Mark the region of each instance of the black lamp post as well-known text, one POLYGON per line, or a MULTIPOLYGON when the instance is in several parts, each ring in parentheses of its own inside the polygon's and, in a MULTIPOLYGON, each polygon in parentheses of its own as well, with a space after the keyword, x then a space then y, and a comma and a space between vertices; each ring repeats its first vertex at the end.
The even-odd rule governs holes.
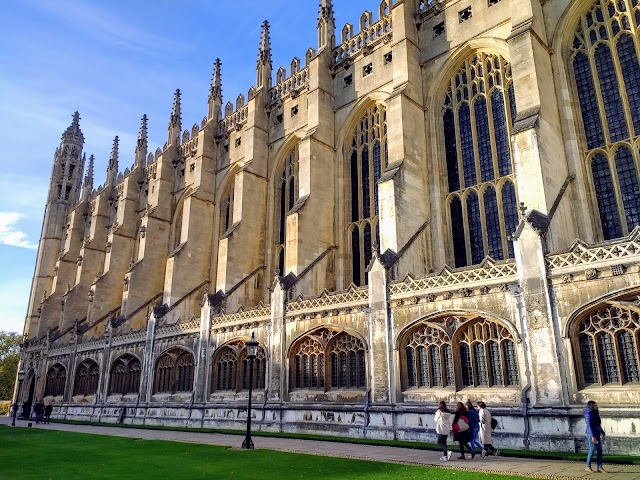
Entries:
POLYGON ((21 369, 18 373, 17 375, 18 379, 18 388, 16 393, 16 397, 14 401, 13 407, 13 411, 12 426, 15 426, 16 417, 18 408, 18 403, 20 396, 21 387, 22 381, 23 381, 25 376, 25 372, 21 369))
POLYGON ((247 352, 247 358, 249 362, 249 395, 248 399, 247 422, 246 436, 242 444, 242 449, 254 449, 254 445, 251 438, 251 407, 252 395, 253 373, 253 363, 257 355, 258 343, 255 339, 253 332, 252 335, 246 346, 247 352))

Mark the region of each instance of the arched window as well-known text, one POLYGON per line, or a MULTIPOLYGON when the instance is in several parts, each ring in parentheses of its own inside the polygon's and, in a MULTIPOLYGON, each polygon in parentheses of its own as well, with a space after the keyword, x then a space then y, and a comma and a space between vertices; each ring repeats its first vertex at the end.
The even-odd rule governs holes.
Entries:
POLYGON ((640 307, 628 307, 621 305, 610 304, 585 316, 576 322, 574 331, 572 336, 579 381, 583 387, 591 385, 622 384, 633 382, 640 382, 640 307))
POLYGON ((286 223, 286 218, 292 209, 298 198, 298 145, 288 154, 277 177, 275 210, 276 212, 276 220, 274 233, 275 253, 275 265, 281 275, 286 275, 285 268, 286 223))
POLYGON ((45 396, 63 396, 65 388, 66 380, 66 369, 60 364, 55 364, 48 370, 47 375, 47 379, 45 389, 45 396))
POLYGON ((220 235, 223 236, 229 229, 233 223, 234 195, 234 185, 232 184, 228 189, 226 193, 222 196, 220 216, 220 235))
POLYGON ((184 349, 178 348, 174 348, 163 354, 156 362, 155 374, 154 393, 168 393, 191 392, 193 388, 195 362, 192 354, 184 349))
POLYGON ((292 366, 291 373, 291 385, 293 389, 364 389, 366 385, 366 371, 365 348, 363 342, 356 337, 340 331, 325 328, 309 333, 297 341, 291 349, 290 362, 292 366))
POLYGON ((118 395, 135 394, 139 392, 141 368, 140 360, 129 354, 125 354, 117 359, 112 366, 110 376, 109 390, 109 395, 120 394, 118 395))
POLYGON ((637 0, 597 0, 587 12, 580 17, 571 48, 569 62, 581 115, 584 139, 582 148, 588 171, 591 175, 593 192, 604 239, 611 239, 626 235, 636 226, 640 224, 640 152, 638 146, 640 134, 640 66, 638 52, 640 45, 638 35, 640 16, 637 0))
MULTIPOLYGON (((249 389, 249 361, 246 356, 246 346, 247 340, 235 340, 226 344, 217 350, 213 358, 213 362, 211 388, 211 392, 237 392, 249 389)), ((258 347, 256 358, 254 359, 253 372, 253 382, 252 389, 261 390, 265 388, 266 370, 266 355, 263 347, 258 347)))
POLYGON ((97 394, 99 379, 99 366, 95 361, 87 359, 77 367, 75 377, 74 383, 73 396, 81 395, 85 396, 97 394))
POLYGON ((445 162, 447 171, 448 201, 453 249, 453 258, 456 268, 479 263, 488 255, 496 259, 513 257, 513 247, 509 237, 514 231, 518 222, 518 215, 511 150, 509 138, 515 115, 515 102, 510 64, 499 55, 478 53, 467 60, 450 82, 444 101, 443 121, 445 162))
POLYGON ((182 236, 183 210, 184 202, 180 202, 176 209, 174 220, 172 228, 172 239, 171 246, 172 248, 170 253, 177 249, 183 241, 182 236))
POLYGON ((355 127, 349 140, 350 148, 347 153, 347 157, 350 168, 350 186, 351 194, 350 223, 349 228, 352 252, 352 273, 353 283, 358 286, 366 284, 368 279, 365 271, 372 257, 374 245, 379 245, 378 204, 378 182, 388 161, 386 111, 383 105, 377 104, 368 109, 355 127))
POLYGON ((518 364, 514 340, 508 329, 499 323, 485 318, 449 316, 441 319, 420 323, 403 335, 401 342, 401 374, 403 389, 420 388, 452 387, 456 389, 479 386, 494 387, 514 386, 519 384, 518 364))

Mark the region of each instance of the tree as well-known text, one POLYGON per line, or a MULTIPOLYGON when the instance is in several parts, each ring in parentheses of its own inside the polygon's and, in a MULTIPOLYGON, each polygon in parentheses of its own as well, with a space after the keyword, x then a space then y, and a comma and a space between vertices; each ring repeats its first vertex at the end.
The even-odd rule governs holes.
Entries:
POLYGON ((20 353, 20 344, 22 339, 21 335, 15 332, 10 332, 0 331, 0 400, 11 400, 13 395, 15 382, 20 353))

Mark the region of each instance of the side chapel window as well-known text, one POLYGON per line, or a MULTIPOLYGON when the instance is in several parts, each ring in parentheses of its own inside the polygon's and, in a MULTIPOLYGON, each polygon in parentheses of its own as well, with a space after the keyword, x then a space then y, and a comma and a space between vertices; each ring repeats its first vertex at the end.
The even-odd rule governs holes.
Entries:
POLYGON ((368 280, 365 271, 372 257, 374 246, 379 244, 378 205, 378 182, 388 162, 386 111, 384 105, 376 104, 367 110, 354 129, 352 135, 348 157, 350 164, 351 209, 349 231, 351 242, 353 283, 357 286, 366 285, 368 280))
POLYGON ((418 388, 453 387, 457 389, 476 386, 499 387, 519 385, 519 374, 514 340, 507 328, 492 320, 481 318, 469 319, 462 317, 447 317, 443 319, 421 323, 408 332, 404 337, 401 348, 403 389, 418 388))
POLYGON ((581 114, 584 137, 583 153, 587 169, 590 173, 604 239, 612 239, 627 235, 635 226, 640 225, 640 186, 639 177, 640 153, 640 66, 638 54, 640 47, 638 35, 640 20, 640 2, 636 0, 599 0, 580 18, 570 52, 570 63, 581 114))
POLYGON ((55 364, 48 370, 47 375, 47 379, 45 389, 45 396, 63 396, 65 388, 66 380, 66 370, 63 366, 59 364, 55 364))
POLYGON ((141 363, 139 359, 129 354, 125 354, 117 359, 112 366, 110 376, 109 391, 109 395, 120 394, 120 395, 135 394, 139 392, 141 369, 141 363))
POLYGON ((298 145, 289 154, 285 160, 278 176, 278 183, 276 189, 276 225, 274 238, 275 240, 275 251, 276 265, 280 275, 285 275, 286 217, 293 207, 298 198, 298 145))
POLYGON ((451 81, 444 100, 443 121, 448 190, 447 202, 449 210, 454 259, 456 267, 478 264, 488 255, 497 260, 513 257, 513 244, 508 238, 518 226, 518 215, 515 180, 510 143, 510 133, 515 119, 516 109, 510 64, 500 56, 493 54, 477 53, 467 60, 451 81))
POLYGON ((320 329, 306 335, 301 339, 297 341, 292 350, 290 363, 293 367, 291 371, 291 384, 293 389, 319 389, 326 390, 327 386, 332 389, 348 388, 353 389, 363 389, 366 385, 366 372, 365 349, 363 342, 356 337, 343 332, 330 329, 320 329))
MULTIPOLYGON (((226 391, 233 392, 248 390, 249 386, 249 361, 246 357, 246 340, 238 340, 226 344, 217 351, 213 358, 213 363, 211 383, 211 388, 212 392, 222 392, 226 391)), ((253 389, 260 390, 265 388, 266 368, 266 355, 263 347, 258 347, 257 355, 254 360, 253 371, 253 389)))
POLYGON ((74 383, 73 396, 80 395, 88 396, 96 394, 98 388, 99 378, 99 366, 94 360, 86 360, 77 367, 74 383))
POLYGON ((195 364, 193 355, 189 352, 180 348, 174 348, 163 354, 158 360, 156 364, 155 372, 154 393, 166 393, 191 392, 193 388, 195 364))
POLYGON ((640 306, 631 306, 627 308, 620 306, 608 305, 578 320, 573 340, 579 377, 583 386, 596 385, 636 383, 640 382, 640 306))

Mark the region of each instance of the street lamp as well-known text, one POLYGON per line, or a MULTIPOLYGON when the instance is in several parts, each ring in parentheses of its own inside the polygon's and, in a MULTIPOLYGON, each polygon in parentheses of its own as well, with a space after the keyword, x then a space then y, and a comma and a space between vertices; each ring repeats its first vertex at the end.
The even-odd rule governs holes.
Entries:
POLYGON ((252 395, 253 373, 253 362, 257 355, 258 343, 254 338, 254 334, 253 332, 251 338, 247 343, 246 347, 247 353, 246 355, 249 362, 249 395, 248 399, 247 422, 246 436, 242 444, 242 449, 254 449, 254 445, 251 438, 251 407, 252 395))
POLYGON ((16 417, 18 408, 18 403, 20 396, 21 387, 22 381, 23 381, 25 376, 25 372, 21 369, 18 373, 17 375, 18 379, 18 387, 15 400, 14 399, 13 411, 12 426, 15 426, 16 417))

